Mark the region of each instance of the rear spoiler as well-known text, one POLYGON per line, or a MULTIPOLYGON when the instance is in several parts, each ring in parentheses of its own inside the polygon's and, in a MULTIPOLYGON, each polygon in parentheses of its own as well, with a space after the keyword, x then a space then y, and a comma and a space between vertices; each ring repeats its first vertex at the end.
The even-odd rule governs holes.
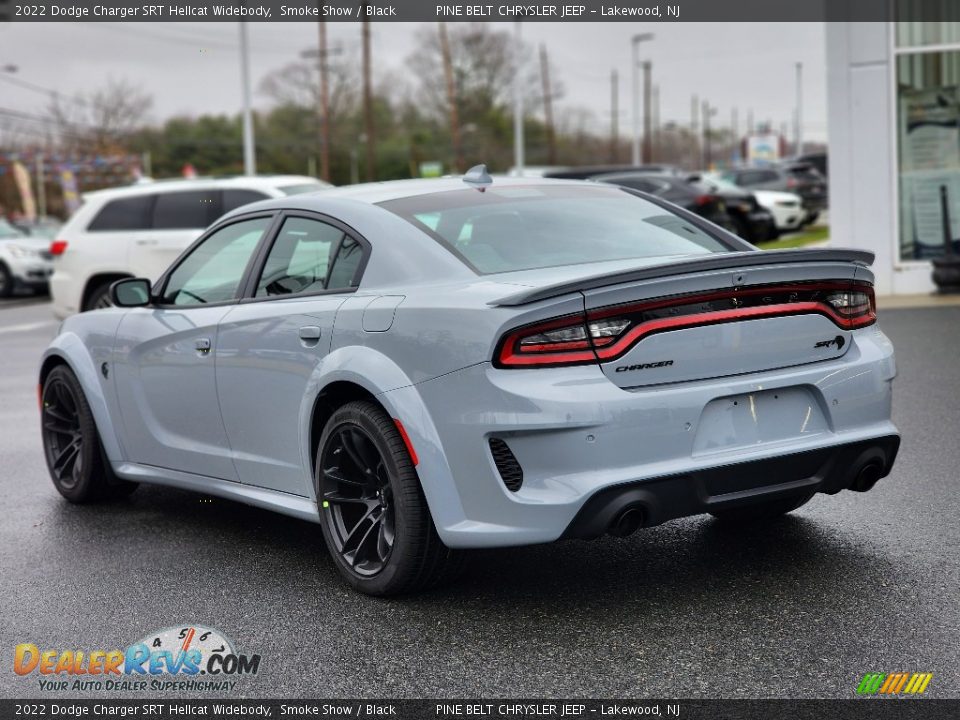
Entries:
POLYGON ((823 262, 847 262, 868 266, 873 263, 875 255, 871 251, 848 249, 800 249, 760 251, 748 251, 714 254, 622 271, 590 276, 551 285, 529 289, 489 302, 493 306, 518 306, 574 292, 625 283, 707 271, 792 263, 823 262))

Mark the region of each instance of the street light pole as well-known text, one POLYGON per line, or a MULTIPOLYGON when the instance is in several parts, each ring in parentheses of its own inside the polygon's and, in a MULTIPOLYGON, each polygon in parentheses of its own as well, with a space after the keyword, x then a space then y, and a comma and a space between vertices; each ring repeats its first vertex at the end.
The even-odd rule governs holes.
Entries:
POLYGON ((796 62, 796 112, 795 155, 799 156, 803 154, 802 112, 802 78, 803 62, 796 62))
POLYGON ((249 62, 248 33, 246 23, 241 21, 239 25, 242 92, 243 102, 243 139, 244 175, 256 175, 256 168, 253 121, 252 115, 250 83, 249 62))
POLYGON ((513 91, 514 97, 514 165, 518 175, 523 177, 524 169, 524 138, 523 111, 522 71, 521 66, 522 54, 521 24, 518 20, 515 24, 514 63, 513 91))
POLYGON ((633 124, 632 163, 635 166, 640 164, 641 159, 640 132, 640 112, 639 107, 640 97, 640 78, 639 43, 654 39, 653 33, 641 33, 634 35, 631 39, 632 46, 633 96, 632 118, 633 124))

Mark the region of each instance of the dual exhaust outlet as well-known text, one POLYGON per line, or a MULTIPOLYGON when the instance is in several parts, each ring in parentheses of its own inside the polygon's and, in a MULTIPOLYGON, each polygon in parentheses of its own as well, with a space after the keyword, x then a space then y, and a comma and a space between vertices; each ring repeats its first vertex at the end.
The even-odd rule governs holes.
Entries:
MULTIPOLYGON (((632 534, 645 525, 648 518, 648 513, 643 505, 635 503, 627 506, 615 514, 607 529, 607 534, 616 537, 625 537, 632 534)), ((870 491, 885 473, 885 463, 880 457, 873 457, 862 464, 853 474, 853 479, 848 489, 858 492, 870 491)))

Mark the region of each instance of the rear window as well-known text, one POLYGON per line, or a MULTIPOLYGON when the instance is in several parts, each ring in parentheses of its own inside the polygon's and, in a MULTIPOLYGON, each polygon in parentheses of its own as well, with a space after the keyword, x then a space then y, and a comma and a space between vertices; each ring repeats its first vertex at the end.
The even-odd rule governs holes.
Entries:
POLYGON ((261 192, 257 191, 241 189, 227 189, 223 191, 223 203, 222 212, 225 213, 233 210, 241 206, 269 198, 269 196, 261 192))
POLYGON ((786 171, 791 175, 798 178, 810 180, 818 180, 822 177, 818 170, 812 165, 794 165, 786 168, 786 171))
POLYGON ((88 230, 96 231, 142 230, 151 228, 151 216, 155 195, 148 194, 138 196, 118 199, 110 201, 101 209, 88 226, 88 230))
POLYGON ((729 251, 733 248, 686 219, 619 187, 594 186, 516 186, 500 188, 490 187, 485 192, 469 189, 438 193, 384 202, 381 206, 407 220, 443 244, 476 271, 484 274, 616 260, 681 255, 695 255, 729 251))

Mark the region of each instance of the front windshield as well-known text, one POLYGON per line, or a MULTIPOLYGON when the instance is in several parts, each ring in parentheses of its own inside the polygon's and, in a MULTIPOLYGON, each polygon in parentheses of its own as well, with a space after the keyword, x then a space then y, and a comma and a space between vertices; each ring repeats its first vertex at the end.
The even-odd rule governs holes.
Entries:
POLYGON ((492 186, 484 192, 472 189, 435 193, 385 202, 380 205, 409 221, 450 249, 477 272, 484 274, 617 260, 724 252, 735 249, 687 219, 621 188, 601 185, 492 186))

